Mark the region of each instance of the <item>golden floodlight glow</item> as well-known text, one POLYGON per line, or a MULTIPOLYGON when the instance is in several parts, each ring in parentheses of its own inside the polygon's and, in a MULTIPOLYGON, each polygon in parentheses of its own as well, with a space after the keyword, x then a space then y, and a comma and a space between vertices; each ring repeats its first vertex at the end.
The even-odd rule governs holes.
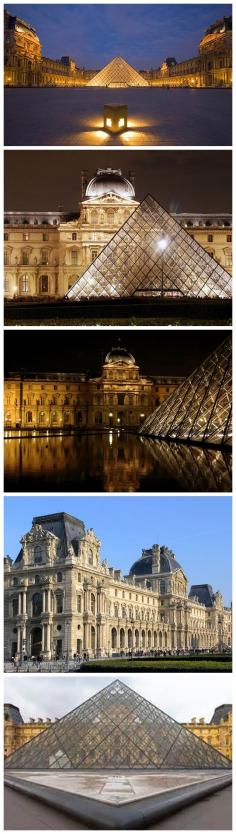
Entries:
POLYGON ((108 132, 113 133, 119 133, 127 129, 127 105, 114 104, 110 105, 104 105, 104 127, 108 132))

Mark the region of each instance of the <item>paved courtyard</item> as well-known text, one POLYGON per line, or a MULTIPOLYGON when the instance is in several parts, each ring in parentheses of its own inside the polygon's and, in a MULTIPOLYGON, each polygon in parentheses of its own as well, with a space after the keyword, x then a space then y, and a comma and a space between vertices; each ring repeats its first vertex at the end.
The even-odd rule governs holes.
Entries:
POLYGON ((145 798, 161 794, 199 783, 205 783, 212 779, 220 778, 225 775, 225 771, 203 770, 188 771, 184 770, 172 771, 147 771, 143 772, 125 771, 114 771, 111 775, 105 771, 97 773, 93 771, 80 772, 71 770, 51 771, 13 771, 7 770, 7 776, 16 778, 50 788, 64 791, 78 796, 82 796, 113 805, 121 805, 145 798))

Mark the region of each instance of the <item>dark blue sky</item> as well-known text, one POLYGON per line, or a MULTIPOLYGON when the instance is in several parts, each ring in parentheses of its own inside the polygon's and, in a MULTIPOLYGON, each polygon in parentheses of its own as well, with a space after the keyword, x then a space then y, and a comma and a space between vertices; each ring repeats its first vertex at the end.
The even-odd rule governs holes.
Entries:
POLYGON ((108 558, 110 566, 123 569, 124 574, 128 573, 132 563, 141 556, 141 549, 151 547, 153 543, 165 544, 174 551, 191 584, 198 583, 209 583, 213 585, 214 590, 222 590, 225 605, 231 605, 231 498, 224 496, 185 497, 109 496, 59 496, 54 497, 48 496, 5 497, 5 552, 15 558, 20 549, 19 540, 23 534, 30 530, 33 516, 65 511, 83 520, 86 528, 93 527, 102 544, 102 558, 108 558))
POLYGON ((189 58, 197 54, 197 46, 206 28, 217 19, 231 14, 231 4, 207 5, 135 4, 74 5, 68 4, 10 4, 5 7, 11 14, 17 15, 35 27, 43 48, 43 55, 54 58, 69 55, 76 59, 77 65, 93 68, 100 68, 117 55, 121 55, 129 62, 139 69, 159 66, 165 57, 174 56, 178 61, 189 58))

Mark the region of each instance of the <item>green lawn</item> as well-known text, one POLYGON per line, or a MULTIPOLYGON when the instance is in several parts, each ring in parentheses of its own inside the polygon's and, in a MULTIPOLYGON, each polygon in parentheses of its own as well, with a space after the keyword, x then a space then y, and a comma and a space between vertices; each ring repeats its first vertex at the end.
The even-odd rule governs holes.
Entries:
POLYGON ((117 672, 127 672, 131 671, 142 672, 165 672, 169 671, 174 672, 212 672, 216 671, 223 672, 232 672, 232 663, 231 659, 223 661, 216 658, 211 658, 202 660, 199 658, 192 660, 179 659, 173 660, 158 660, 152 659, 148 660, 134 660, 133 659, 114 659, 102 660, 86 663, 81 665, 80 670, 88 672, 111 670, 117 672))

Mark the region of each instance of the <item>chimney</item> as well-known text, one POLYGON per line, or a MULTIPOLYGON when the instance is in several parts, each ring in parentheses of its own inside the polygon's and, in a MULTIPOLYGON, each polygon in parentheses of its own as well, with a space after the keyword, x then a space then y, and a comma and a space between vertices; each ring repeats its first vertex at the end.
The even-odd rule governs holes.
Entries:
POLYGON ((81 198, 82 200, 85 198, 85 194, 88 182, 88 171, 86 170, 82 170, 81 173, 81 198))
POLYGON ((135 172, 131 170, 131 171, 128 172, 128 178, 135 191, 135 172))

